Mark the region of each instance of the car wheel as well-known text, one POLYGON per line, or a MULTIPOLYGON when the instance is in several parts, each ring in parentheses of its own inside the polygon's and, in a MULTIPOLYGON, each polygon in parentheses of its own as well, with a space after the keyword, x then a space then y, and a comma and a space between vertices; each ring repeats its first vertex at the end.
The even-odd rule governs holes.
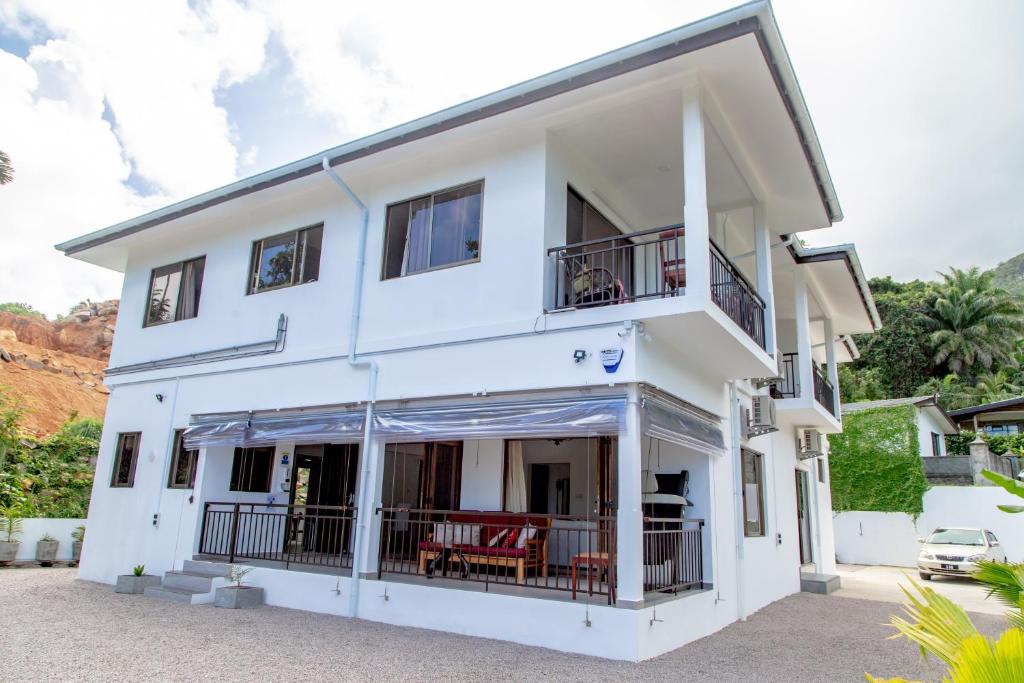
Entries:
POLYGON ((921 579, 926 581, 930 581, 932 577, 932 575, 927 573, 922 572, 918 572, 921 579))

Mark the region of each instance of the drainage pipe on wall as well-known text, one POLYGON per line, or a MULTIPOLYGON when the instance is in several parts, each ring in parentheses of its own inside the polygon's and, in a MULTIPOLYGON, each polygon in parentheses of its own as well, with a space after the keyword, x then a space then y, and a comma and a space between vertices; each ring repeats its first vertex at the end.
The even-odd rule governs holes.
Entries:
POLYGON ((369 532, 368 520, 372 501, 369 477, 372 470, 369 461, 370 447, 372 439, 373 412, 379 368, 375 360, 357 360, 356 350, 361 313, 362 294, 366 259, 365 255, 369 217, 369 209, 331 167, 328 158, 324 157, 322 161, 323 170, 361 211, 361 221, 357 244, 351 321, 349 334, 348 363, 352 368, 366 368, 369 372, 366 411, 363 442, 360 457, 362 476, 357 506, 358 531, 353 556, 349 611, 351 618, 358 615, 358 599, 360 582, 359 573, 362 561, 361 548, 369 532))
POLYGON ((732 425, 731 437, 734 466, 734 499, 736 523, 735 527, 736 541, 736 565, 735 569, 736 583, 737 618, 742 621, 746 621, 745 590, 745 540, 743 494, 743 481, 741 443, 742 427, 738 393, 735 381, 729 381, 730 421, 732 425))

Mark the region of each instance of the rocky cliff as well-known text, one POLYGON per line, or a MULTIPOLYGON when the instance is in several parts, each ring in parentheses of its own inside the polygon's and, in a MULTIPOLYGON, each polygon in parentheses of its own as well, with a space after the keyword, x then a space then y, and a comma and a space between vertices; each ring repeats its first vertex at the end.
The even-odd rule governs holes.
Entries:
POLYGON ((115 300, 99 303, 85 302, 75 307, 67 317, 55 322, 0 311, 0 385, 24 410, 23 427, 39 436, 54 433, 73 411, 81 417, 103 417, 109 391, 103 384, 103 374, 109 354, 119 303, 115 300))

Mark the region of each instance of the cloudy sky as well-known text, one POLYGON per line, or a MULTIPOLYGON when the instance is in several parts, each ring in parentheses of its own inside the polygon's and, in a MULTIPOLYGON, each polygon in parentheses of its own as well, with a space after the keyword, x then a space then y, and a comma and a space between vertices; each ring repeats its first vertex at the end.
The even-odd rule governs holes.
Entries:
MULTIPOLYGON (((689 22, 737 4, 728 0, 655 0, 564 2, 289 2, 285 0, 166 0, 160 3, 131 0, 0 0, 0 148, 12 156, 16 181, 0 189, 0 301, 25 300, 52 316, 84 298, 103 299, 119 296, 120 275, 59 256, 52 244, 205 190, 689 22)), ((898 278, 933 277, 936 269, 974 264, 990 267, 1024 249, 1024 48, 1024 3, 1017 0, 836 2, 776 0, 775 11, 811 111, 847 218, 835 228, 806 236, 814 244, 855 241, 869 275, 891 274, 898 278)))

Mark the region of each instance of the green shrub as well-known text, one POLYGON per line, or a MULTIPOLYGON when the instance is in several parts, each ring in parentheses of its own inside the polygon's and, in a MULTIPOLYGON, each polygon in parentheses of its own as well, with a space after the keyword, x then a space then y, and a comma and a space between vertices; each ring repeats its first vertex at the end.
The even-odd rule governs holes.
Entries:
POLYGON ((914 407, 908 405, 864 410, 843 415, 844 433, 829 436, 832 503, 835 511, 867 511, 904 512, 917 517, 923 510, 923 496, 928 487, 919 453, 917 420, 914 407))

